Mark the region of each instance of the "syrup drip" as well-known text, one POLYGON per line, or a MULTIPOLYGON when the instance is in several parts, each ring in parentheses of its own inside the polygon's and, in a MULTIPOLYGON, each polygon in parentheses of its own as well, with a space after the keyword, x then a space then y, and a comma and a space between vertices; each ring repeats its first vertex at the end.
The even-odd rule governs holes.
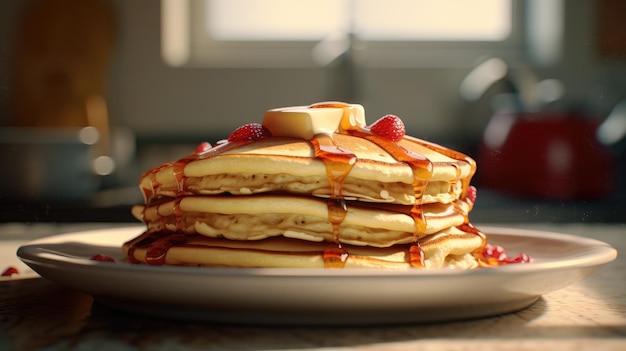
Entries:
MULTIPOLYGON (((467 189, 469 188, 470 178, 475 174, 476 170, 476 162, 470 157, 464 154, 454 150, 423 140, 408 136, 405 136, 405 140, 413 142, 429 149, 435 151, 455 160, 459 161, 463 161, 470 165, 470 176, 469 176, 462 180, 462 197, 464 198, 467 193, 467 189)), ((457 168, 457 182, 460 178, 460 169, 457 168)))
POLYGON ((433 166, 431 161, 424 156, 416 153, 405 148, 395 142, 373 134, 366 130, 361 130, 357 131, 350 131, 351 135, 364 138, 376 144, 392 156, 397 161, 406 163, 411 167, 414 177, 412 185, 415 197, 415 202, 410 210, 410 214, 414 220, 415 224, 415 229, 413 235, 413 242, 408 250, 409 262, 412 267, 423 268, 425 258, 424 253, 419 244, 419 239, 426 229, 426 220, 422 208, 422 196, 427 185, 432 175, 433 166))
POLYGON ((342 194, 343 184, 347 176, 356 162, 356 156, 351 151, 337 146, 330 135, 318 134, 311 141, 314 148, 315 157, 322 160, 325 165, 330 186, 330 197, 327 203, 328 207, 328 219, 332 226, 332 231, 334 244, 329 245, 325 250, 323 254, 324 261, 326 268, 342 268, 349 255, 347 251, 340 245, 340 226, 346 216, 348 209, 344 198, 342 194))
POLYGON ((141 263, 135 257, 134 253, 137 248, 148 245, 167 234, 159 232, 154 232, 146 231, 141 235, 129 241, 125 244, 129 247, 127 255, 129 262, 137 264, 137 263, 141 263))
POLYGON ((172 170, 174 174, 176 179, 177 189, 177 196, 179 197, 185 194, 187 189, 186 187, 187 179, 184 173, 184 169, 187 164, 197 158, 192 155, 181 159, 175 162, 172 166, 172 170))
POLYGON ((182 217, 184 213, 180 208, 180 203, 182 199, 183 198, 177 198, 173 203, 173 208, 172 208, 174 216, 175 216, 175 222, 176 232, 181 232, 182 228, 182 217))
MULTIPOLYGON (((172 166, 172 171, 176 179, 177 187, 177 197, 174 201, 172 211, 175 217, 175 223, 176 231, 174 234, 162 232, 158 229, 154 231, 150 230, 135 239, 128 242, 128 258, 131 263, 140 263, 134 256, 135 250, 139 247, 147 246, 147 250, 146 262, 150 264, 160 265, 165 263, 165 258, 168 250, 173 246, 185 243, 186 241, 185 234, 182 233, 182 218, 184 213, 180 208, 181 197, 187 193, 186 184, 188 178, 184 173, 184 169, 186 165, 193 161, 217 156, 233 148, 244 145, 254 140, 236 140, 238 141, 223 142, 205 151, 198 153, 193 153, 174 162, 167 163, 146 172, 142 175, 142 178, 146 177, 150 179, 150 188, 141 188, 144 199, 145 206, 142 214, 144 223, 148 223, 145 214, 146 209, 150 206, 158 203, 160 199, 156 195, 159 184, 156 178, 158 172, 168 167, 172 166)), ((165 228, 167 224, 166 217, 161 217, 161 228, 165 228)))
POLYGON ((184 169, 186 165, 193 161, 214 157, 219 155, 233 148, 241 146, 254 141, 252 140, 239 140, 235 141, 225 142, 216 145, 210 149, 200 153, 193 153, 174 162, 166 163, 143 174, 141 178, 149 177, 151 184, 150 189, 142 188, 142 190, 144 197, 144 203, 149 206, 157 202, 156 191, 159 184, 156 179, 156 174, 160 171, 168 167, 172 166, 172 171, 175 177, 177 185, 177 196, 185 195, 187 192, 186 184, 187 178, 184 173, 184 169))
POLYGON ((181 233, 150 232, 146 231, 142 235, 124 244, 129 247, 127 255, 129 262, 137 264, 141 262, 135 258, 135 252, 138 247, 146 247, 146 263, 154 265, 161 265, 165 263, 167 252, 172 246, 183 244, 187 241, 185 234, 181 233))
MULTIPOLYGON (((425 232, 426 228, 426 221, 422 210, 421 203, 422 196, 432 174, 432 163, 425 157, 406 149, 397 143, 370 133, 368 130, 357 127, 351 128, 348 130, 341 130, 342 133, 349 134, 367 139, 373 142, 390 154, 397 161, 407 163, 411 168, 414 176, 414 180, 412 184, 416 200, 410 212, 416 226, 414 233, 413 243, 409 249, 409 259, 411 266, 418 267, 424 267, 424 253, 419 244, 418 240, 421 234, 425 232)), ((335 201, 329 201, 329 218, 333 224, 333 230, 337 244, 338 243, 336 229, 341 222, 336 223, 339 217, 333 218, 336 214, 338 205, 335 201)), ((312 108, 325 107, 339 107, 344 109, 344 116, 351 113, 349 105, 332 103, 328 104, 320 104, 311 106, 312 108)), ((329 164, 323 156, 318 153, 319 146, 316 150, 316 157, 321 158, 325 162, 331 185, 333 182, 331 172, 334 166, 329 164)), ((334 190, 339 192, 331 192, 331 200, 334 194, 340 200, 341 188, 337 186, 334 190)), ((324 253, 325 262, 331 261, 326 257, 332 257, 332 253, 324 253)), ((345 179, 346 172, 342 179, 345 179)), ((345 218, 345 211, 343 215, 345 218)))
POLYGON ((153 265, 161 265, 165 264, 166 258, 167 253, 170 248, 174 246, 183 244, 187 242, 185 234, 179 233, 173 233, 160 238, 154 241, 148 246, 146 254, 146 263, 153 265))
POLYGON ((458 229, 464 232, 479 236, 482 241, 481 245, 473 252, 473 256, 476 258, 479 263, 486 263, 487 261, 483 254, 484 249, 487 244, 487 238, 485 234, 480 231, 476 228, 466 219, 465 223, 456 227, 458 229))
MULTIPOLYGON (((456 179, 450 182, 455 185, 460 179, 462 186, 461 198, 465 200, 469 187, 471 177, 475 174, 476 168, 476 162, 470 157, 460 152, 426 141, 408 136, 403 139, 412 142, 444 155, 454 160, 466 162, 470 167, 470 174, 464 179, 461 178, 461 169, 457 164, 453 163, 451 164, 456 170, 456 179)), ((474 252, 474 256, 480 261, 484 261, 482 253, 487 243, 487 239, 484 234, 470 224, 468 216, 455 201, 454 206, 456 212, 464 215, 464 224, 457 227, 459 229, 465 232, 479 236, 481 238, 482 242, 481 246, 474 252)))
POLYGON ((412 267, 420 268, 424 268, 425 266, 425 258, 424 253, 419 243, 417 241, 411 245, 409 249, 409 262, 412 267))
POLYGON ((326 247, 322 255, 324 262, 325 268, 343 268, 350 254, 338 243, 334 243, 336 244, 331 244, 326 247))
POLYGON ((173 163, 166 163, 158 167, 152 169, 146 172, 142 176, 142 178, 149 178, 150 182, 150 188, 142 188, 142 192, 144 199, 144 204, 149 204, 154 197, 159 184, 156 178, 157 173, 163 169, 171 165, 173 163))

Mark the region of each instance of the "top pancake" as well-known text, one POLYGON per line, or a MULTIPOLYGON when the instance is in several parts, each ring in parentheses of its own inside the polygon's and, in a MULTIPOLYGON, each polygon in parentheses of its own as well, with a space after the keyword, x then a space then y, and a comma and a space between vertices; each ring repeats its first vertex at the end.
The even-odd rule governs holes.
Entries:
MULTIPOLYGON (((174 197, 180 194, 181 187, 186 195, 198 194, 211 195, 226 193, 242 195, 270 192, 283 192, 328 197, 331 189, 326 167, 323 161, 315 157, 315 149, 310 140, 287 137, 267 137, 252 142, 240 144, 224 143, 213 148, 207 152, 190 156, 177 162, 168 163, 144 174, 140 181, 140 188, 154 197, 174 197)), ((387 151, 372 141, 355 135, 334 133, 332 139, 336 146, 351 152, 356 156, 356 162, 342 184, 342 194, 345 198, 363 201, 405 204, 414 204, 417 200, 414 192, 415 170, 407 163, 398 161, 387 151)), ((450 157, 445 154, 448 149, 413 138, 406 137, 397 144, 403 148, 430 161, 432 168, 424 193, 418 195, 423 203, 449 203, 459 198, 463 189, 463 182, 468 182, 473 174, 473 161, 464 155, 450 151, 455 158, 450 157)))

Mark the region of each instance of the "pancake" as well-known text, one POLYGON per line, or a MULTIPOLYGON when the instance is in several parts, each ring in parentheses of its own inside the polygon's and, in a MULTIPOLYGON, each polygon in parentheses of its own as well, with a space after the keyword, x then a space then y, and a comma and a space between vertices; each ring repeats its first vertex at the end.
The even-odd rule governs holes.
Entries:
MULTIPOLYGON (((329 266, 327 255, 332 254, 333 246, 323 242, 311 242, 281 237, 277 237, 255 241, 218 239, 197 235, 185 236, 185 240, 170 248, 165 256, 158 255, 150 260, 148 252, 150 245, 133 246, 130 242, 124 245, 124 251, 131 256, 133 261, 146 263, 191 266, 226 267, 306 268, 324 268, 329 266)), ((482 239, 471 233, 467 233, 455 228, 429 236, 418 241, 423 253, 422 267, 426 269, 452 268, 457 269, 472 269, 477 267, 478 263, 472 253, 482 245, 482 239)), ((342 268, 367 268, 408 269, 412 267, 410 253, 412 245, 395 245, 385 248, 376 248, 365 246, 342 245, 346 257, 339 263, 342 268)), ((153 240, 169 240, 167 236, 158 237, 153 240)))
POLYGON ((371 125, 365 125, 364 109, 359 105, 331 102, 298 107, 271 110, 266 113, 261 124, 252 123, 238 128, 225 140, 197 149, 185 157, 148 170, 140 178, 139 187, 144 196, 144 204, 133 207, 133 215, 147 225, 144 233, 124 244, 123 249, 132 263, 240 267, 412 268, 432 269, 445 268, 472 269, 485 264, 480 254, 487 243, 486 236, 470 224, 469 217, 477 190, 469 185, 477 164, 467 155, 432 143, 405 135, 404 126, 398 117, 388 114, 371 125))
MULTIPOLYGON (((152 231, 182 232, 188 234, 198 234, 215 238, 224 238, 232 240, 258 240, 276 236, 281 236, 319 242, 323 241, 332 242, 334 238, 332 224, 329 220, 326 200, 309 197, 298 197, 282 195, 256 195, 254 196, 187 196, 152 206, 146 209, 141 206, 136 207, 133 212, 136 218, 144 221, 152 231)), ((415 219, 410 215, 411 207, 403 206, 370 206, 352 202, 347 203, 347 212, 338 229, 341 234, 337 241, 341 243, 364 246, 386 247, 397 244, 411 243, 416 239, 452 227, 462 225, 471 205, 460 200, 453 204, 429 204, 421 206, 427 224, 425 230, 416 236, 415 231, 416 226, 415 219)))
MULTIPOLYGON (((331 187, 324 162, 315 156, 314 147, 310 141, 285 137, 272 137, 233 147, 224 147, 224 152, 216 152, 220 147, 213 148, 211 153, 195 155, 144 174, 140 181, 141 189, 158 197, 174 197, 178 194, 181 176, 184 180, 183 193, 191 195, 215 195, 225 193, 244 195, 282 191, 302 195, 328 197, 331 187)), ((353 152, 357 160, 343 183, 341 196, 361 201, 393 203, 411 205, 417 201, 413 189, 414 171, 407 163, 398 161, 387 151, 375 143, 359 136, 335 133, 332 137, 336 144, 353 152)), ((450 203, 459 197, 463 189, 463 181, 468 182, 473 174, 472 163, 464 156, 454 159, 428 147, 414 139, 405 139, 398 144, 416 154, 422 155, 432 163, 432 172, 421 199, 422 203, 450 203)))

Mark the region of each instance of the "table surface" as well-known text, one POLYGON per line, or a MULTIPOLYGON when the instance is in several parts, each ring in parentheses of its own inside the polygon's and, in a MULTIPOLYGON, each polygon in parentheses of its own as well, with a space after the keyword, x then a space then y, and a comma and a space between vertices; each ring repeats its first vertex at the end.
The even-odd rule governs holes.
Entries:
MULTIPOLYGON (((40 277, 21 279, 17 276, 0 281, 0 349, 30 350, 101 349, 132 350, 155 349, 200 350, 317 350, 402 350, 406 349, 439 350, 493 349, 504 350, 626 350, 626 259, 618 254, 618 258, 579 283, 545 295, 527 309, 514 313, 481 319, 431 324, 355 327, 295 327, 227 326, 198 322, 172 321, 126 314, 114 311, 95 303, 90 295, 63 288, 40 277)), ((33 224, 9 223, 0 225, 0 257, 13 256, 16 245, 40 237, 60 233, 116 226, 111 224, 33 224)), ((553 224, 513 225, 505 226, 545 230, 589 237, 609 243, 620 252, 626 252, 626 224, 553 224)))

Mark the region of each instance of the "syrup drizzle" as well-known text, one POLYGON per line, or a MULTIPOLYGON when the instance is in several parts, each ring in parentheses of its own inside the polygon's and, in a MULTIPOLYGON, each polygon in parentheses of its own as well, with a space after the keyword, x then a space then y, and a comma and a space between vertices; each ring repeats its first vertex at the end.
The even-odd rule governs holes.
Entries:
POLYGON ((423 140, 419 139, 409 136, 405 136, 405 140, 407 140, 442 154, 457 161, 463 161, 470 165, 470 172, 469 176, 464 178, 465 179, 460 179, 460 170, 456 164, 452 164, 457 168, 457 181, 460 180, 462 181, 462 198, 466 197, 470 181, 472 177, 476 171, 476 164, 475 160, 468 156, 462 153, 439 145, 423 140))
POLYGON ((328 219, 332 226, 333 239, 334 243, 328 246, 323 253, 325 267, 330 268, 343 268, 348 257, 348 252, 341 246, 340 239, 340 225, 344 220, 348 210, 345 199, 342 194, 343 184, 345 180, 355 163, 357 159, 353 152, 344 148, 337 146, 330 135, 322 134, 317 134, 311 140, 312 146, 313 144, 315 157, 322 160, 325 165, 330 186, 330 196, 327 202, 328 208, 328 219))
POLYGON ((182 233, 173 233, 157 239, 150 243, 147 249, 146 254, 146 263, 153 265, 161 265, 165 264, 166 260, 166 256, 169 249, 174 246, 183 244, 187 242, 186 235, 182 233))
POLYGON ((130 263, 139 263, 134 254, 138 247, 147 247, 146 262, 150 264, 160 265, 165 263, 167 252, 172 246, 183 244, 187 241, 182 229, 182 218, 184 213, 180 208, 180 203, 183 196, 188 193, 186 185, 188 177, 184 173, 184 169, 186 165, 193 161, 217 156, 230 149, 244 145, 253 141, 251 140, 238 140, 236 141, 222 142, 211 148, 199 153, 193 153, 174 162, 169 162, 143 173, 142 178, 147 177, 150 181, 149 188, 143 187, 141 188, 145 204, 142 215, 144 223, 149 223, 145 215, 147 208, 162 201, 160 197, 156 196, 159 183, 156 178, 158 172, 171 166, 176 180, 177 187, 176 196, 172 204, 172 211, 175 217, 175 227, 176 229, 174 233, 164 233, 167 222, 165 215, 160 217, 162 231, 154 231, 148 230, 142 235, 126 243, 129 247, 127 255, 130 263))
MULTIPOLYGON (((437 152, 457 161, 461 161, 467 163, 470 167, 470 171, 469 175, 463 178, 461 176, 461 168, 455 163, 450 164, 456 168, 456 179, 451 181, 451 184, 455 184, 460 180, 462 185, 462 189, 460 198, 463 200, 467 199, 468 190, 470 186, 470 181, 476 171, 476 163, 474 159, 460 152, 423 140, 408 136, 405 136, 405 140, 418 144, 429 149, 437 152)), ((469 221, 468 213, 462 210, 457 202, 455 202, 454 207, 456 212, 464 216, 464 223, 456 228, 462 231, 479 236, 482 242, 479 248, 474 251, 475 258, 480 262, 486 261, 482 253, 484 248, 487 244, 487 236, 474 227, 469 221)))
POLYGON ((182 233, 169 233, 157 231, 155 232, 146 231, 141 235, 127 242, 124 246, 128 246, 128 251, 127 255, 129 262, 137 264, 141 262, 135 257, 135 250, 140 247, 146 247, 146 255, 145 259, 146 263, 153 265, 161 265, 165 264, 167 251, 172 247, 176 245, 180 245, 186 243, 186 235, 182 233))
POLYGON ((176 232, 178 233, 182 232, 182 217, 184 213, 180 208, 180 203, 183 197, 179 197, 174 200, 174 201, 172 205, 172 211, 175 217, 175 224, 176 232))
POLYGON ((466 219, 464 224, 457 226, 457 230, 458 229, 464 232, 476 235, 480 237, 482 241, 481 245, 472 253, 474 257, 479 263, 479 265, 488 266, 488 261, 485 257, 483 253, 484 249, 487 244, 487 238, 485 234, 480 231, 476 228, 466 219))
MULTIPOLYGON (((408 250, 409 260, 412 267, 424 267, 424 253, 419 244, 419 237, 426 231, 426 221, 422 209, 422 196, 427 185, 432 175, 432 163, 424 156, 411 151, 403 147, 396 142, 373 134, 367 129, 357 126, 352 126, 338 132, 351 135, 358 137, 364 138, 374 143, 390 154, 397 161, 406 163, 411 167, 414 177, 412 184, 415 196, 415 202, 411 209, 410 214, 414 220, 416 228, 414 229, 413 241, 408 250)), ((343 108, 344 112, 344 116, 343 120, 353 120, 351 115, 354 111, 350 105, 341 103, 323 103, 310 106, 312 108, 328 107, 343 108)))
POLYGON ((199 153, 193 153, 174 162, 169 162, 146 172, 142 176, 142 178, 147 177, 150 179, 150 188, 142 188, 145 203, 147 207, 156 203, 161 199, 156 195, 159 184, 156 178, 158 172, 171 166, 175 177, 177 186, 176 197, 188 194, 187 185, 186 185, 188 177, 184 174, 184 169, 190 162, 203 159, 215 157, 229 150, 252 142, 252 140, 238 140, 234 141, 222 142, 211 148, 199 153))
POLYGON ((408 250, 410 266, 424 268, 424 253, 419 244, 419 239, 426 230, 426 220, 422 208, 422 196, 427 185, 432 175, 433 166, 431 161, 423 155, 418 154, 403 147, 397 143, 379 136, 373 134, 365 130, 349 131, 351 135, 364 138, 376 144, 392 156, 395 160, 405 163, 411 167, 413 174, 413 181, 412 185, 415 197, 415 201, 410 211, 410 213, 415 223, 415 229, 413 235, 413 241, 408 250))
POLYGON ((423 251, 419 243, 419 241, 415 241, 409 248, 409 262, 412 267, 416 267, 421 268, 425 267, 425 256, 423 251))
POLYGON ((142 176, 142 178, 148 178, 150 182, 149 187, 150 188, 142 187, 142 194, 144 199, 144 203, 148 205, 152 202, 158 189, 159 183, 156 178, 158 172, 168 167, 173 164, 170 162, 161 165, 161 166, 152 169, 146 172, 142 176))
POLYGON ((148 230, 139 236, 125 243, 126 246, 128 246, 128 250, 127 254, 129 262, 134 263, 140 263, 140 261, 136 259, 135 254, 136 249, 143 246, 150 245, 157 240, 167 234, 163 232, 153 232, 148 230))

